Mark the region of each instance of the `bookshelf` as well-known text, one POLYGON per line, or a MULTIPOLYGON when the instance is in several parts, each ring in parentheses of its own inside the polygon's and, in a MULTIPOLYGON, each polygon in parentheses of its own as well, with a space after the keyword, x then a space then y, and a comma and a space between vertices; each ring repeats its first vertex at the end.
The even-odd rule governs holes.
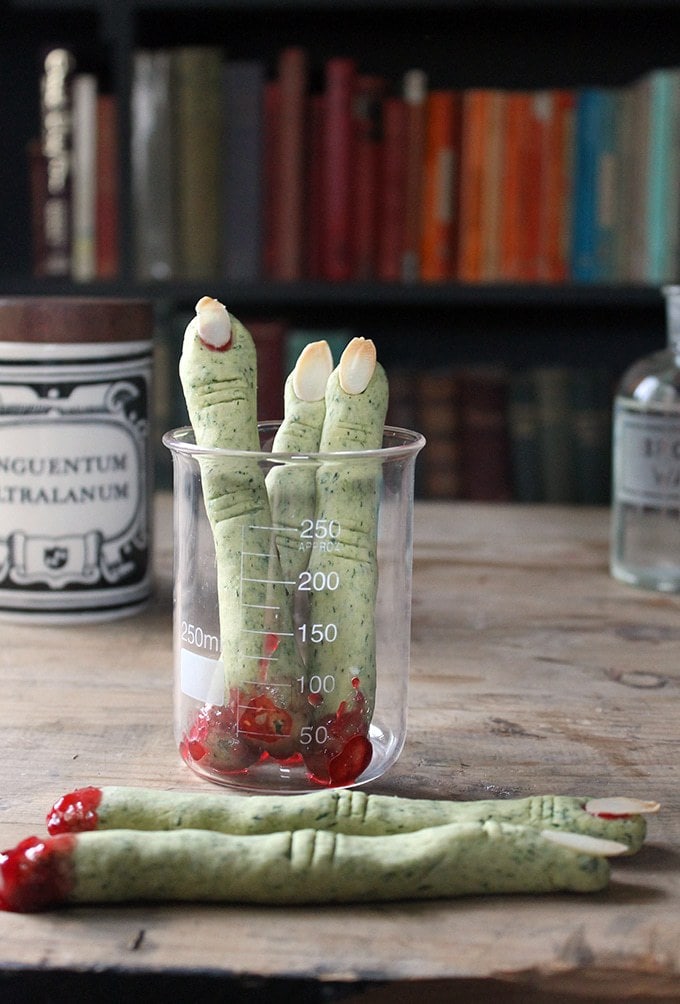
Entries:
POLYGON ((0 168, 0 186, 6 207, 0 232, 0 295, 108 294, 150 297, 158 306, 160 319, 189 308, 205 291, 215 294, 242 316, 284 317, 293 325, 315 329, 348 326, 375 337, 387 363, 470 364, 492 360, 513 366, 603 364, 617 374, 639 355, 662 345, 664 337, 663 305, 658 289, 641 284, 458 282, 431 283, 298 281, 237 283, 224 280, 139 282, 134 270, 130 103, 135 49, 222 44, 230 58, 262 59, 272 73, 282 47, 296 44, 307 49, 314 83, 330 55, 350 55, 362 66, 396 81, 413 65, 426 68, 430 87, 550 88, 622 85, 656 67, 680 66, 680 6, 673 0, 415 0, 410 3, 370 0, 116 0, 8 0, 0 44, 0 74, 4 82, 0 121, 5 143, 0 168), (42 45, 54 42, 71 43, 113 92, 119 101, 120 197, 119 235, 120 273, 116 280, 74 283, 66 279, 38 279, 33 276, 26 146, 39 131, 38 55, 42 45))

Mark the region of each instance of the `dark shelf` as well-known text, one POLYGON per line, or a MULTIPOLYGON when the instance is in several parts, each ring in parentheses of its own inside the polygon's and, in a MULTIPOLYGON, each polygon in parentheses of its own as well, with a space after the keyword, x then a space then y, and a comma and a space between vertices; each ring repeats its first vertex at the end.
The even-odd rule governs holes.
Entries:
POLYGON ((252 284, 234 284, 218 279, 207 279, 203 282, 142 283, 121 281, 77 284, 67 280, 27 279, 16 277, 0 277, 0 296, 22 295, 117 296, 192 303, 204 294, 216 296, 229 304, 254 308, 344 307, 424 309, 454 306, 465 307, 511 307, 553 309, 586 308, 610 310, 631 309, 652 309, 662 306, 661 292, 657 288, 642 285, 532 284, 481 283, 467 284, 454 282, 435 284, 301 282, 297 283, 263 282, 252 284))

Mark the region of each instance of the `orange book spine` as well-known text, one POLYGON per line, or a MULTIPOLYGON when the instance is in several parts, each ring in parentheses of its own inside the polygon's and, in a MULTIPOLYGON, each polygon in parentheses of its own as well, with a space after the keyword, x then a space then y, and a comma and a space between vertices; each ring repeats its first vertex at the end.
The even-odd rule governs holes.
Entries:
POLYGON ((421 278, 425 281, 441 281, 451 278, 454 272, 454 252, 457 200, 456 196, 457 160, 459 156, 459 94, 450 90, 436 90, 428 95, 426 109, 426 130, 422 201, 421 278))
POLYGON ((508 281, 517 281, 522 271, 523 195, 522 191, 525 166, 526 134, 528 129, 530 93, 517 91, 507 93, 503 150, 503 168, 501 180, 500 244, 499 278, 508 281))
POLYGON ((117 119, 117 107, 115 98, 108 94, 100 94, 97 99, 96 210, 96 273, 99 278, 115 278, 119 271, 119 245, 118 241, 119 207, 117 119))
POLYGON ((506 109, 506 95, 504 91, 495 90, 490 93, 489 106, 489 113, 482 184, 483 188, 482 209, 482 264, 481 279, 489 281, 498 281, 500 270, 501 197, 504 150, 504 125, 506 109))
POLYGON ((474 282, 481 278, 483 263, 483 186, 485 150, 488 133, 491 91, 484 89, 470 89, 463 93, 462 136, 460 182, 460 210, 459 243, 457 277, 463 281, 474 282))

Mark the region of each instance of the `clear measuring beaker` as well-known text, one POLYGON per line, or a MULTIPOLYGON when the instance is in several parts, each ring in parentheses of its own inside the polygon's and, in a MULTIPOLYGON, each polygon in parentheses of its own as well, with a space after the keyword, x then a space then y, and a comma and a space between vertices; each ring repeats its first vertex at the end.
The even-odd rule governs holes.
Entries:
POLYGON ((382 449, 301 456, 270 452, 278 423, 262 423, 259 453, 196 447, 190 427, 167 433, 163 441, 172 452, 174 473, 174 601, 175 735, 182 758, 197 773, 218 783, 248 790, 294 792, 359 784, 378 778, 398 757, 405 741, 410 642, 413 495, 415 460, 425 441, 418 432, 386 427, 382 449))

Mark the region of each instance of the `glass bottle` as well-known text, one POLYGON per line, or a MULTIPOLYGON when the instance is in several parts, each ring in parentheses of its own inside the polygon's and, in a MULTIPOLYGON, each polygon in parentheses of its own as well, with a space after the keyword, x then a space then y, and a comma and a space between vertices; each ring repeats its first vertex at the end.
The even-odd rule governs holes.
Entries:
POLYGON ((667 346, 635 362, 625 373, 619 385, 614 403, 612 513, 610 563, 611 574, 620 581, 636 586, 670 593, 680 591, 680 285, 665 286, 667 329, 667 346))

